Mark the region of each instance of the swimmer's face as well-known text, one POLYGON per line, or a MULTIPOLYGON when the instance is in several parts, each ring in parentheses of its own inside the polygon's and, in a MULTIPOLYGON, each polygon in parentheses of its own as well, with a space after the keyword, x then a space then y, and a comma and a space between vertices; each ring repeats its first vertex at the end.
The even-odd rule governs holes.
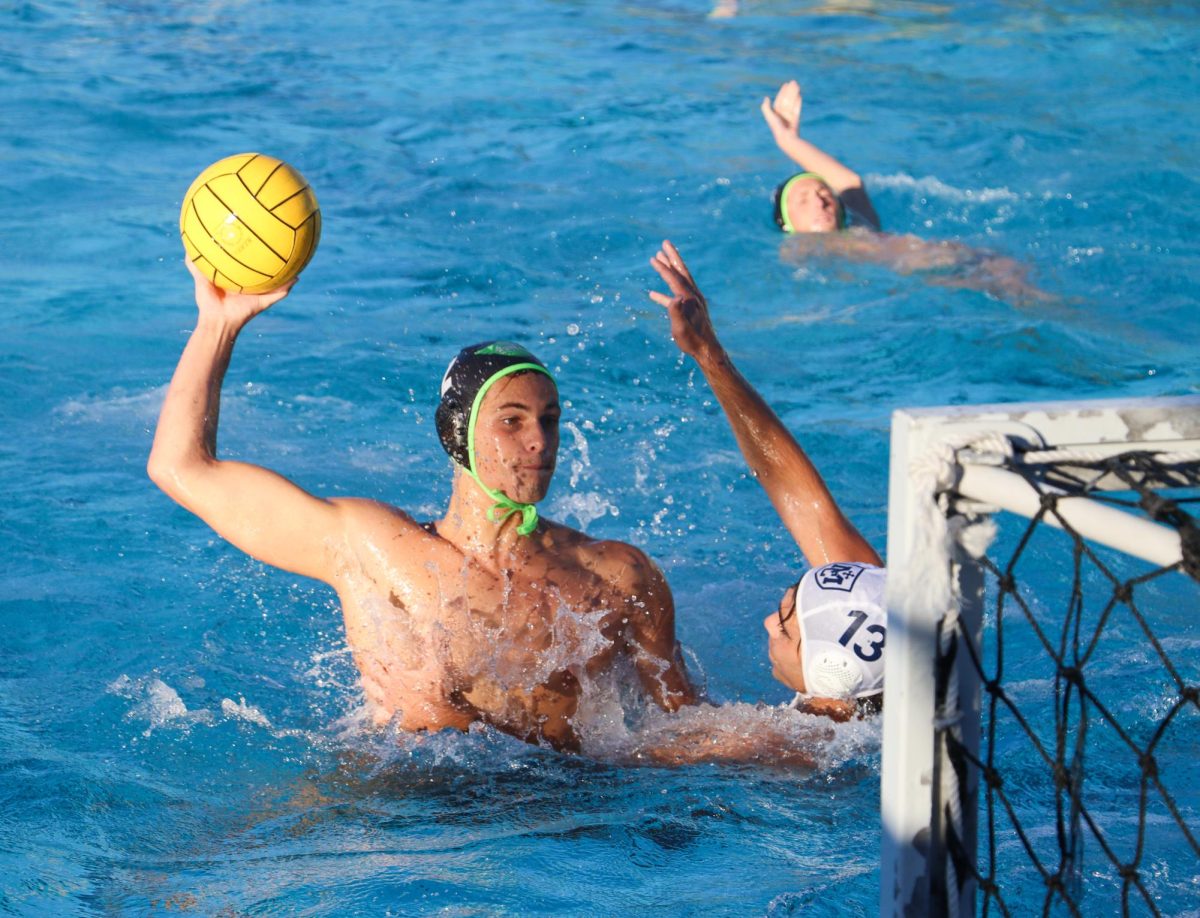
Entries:
POLYGON ((798 692, 806 692, 800 649, 799 626, 796 616, 796 587, 792 586, 784 595, 777 610, 766 617, 763 624, 768 636, 768 655, 772 665, 772 674, 779 682, 798 692))
POLYGON ((535 504, 546 496, 555 468, 559 437, 560 406, 556 387, 548 377, 539 372, 518 372, 497 380, 488 390, 479 409, 475 430, 475 451, 476 471, 483 482, 518 502, 535 504))
POLYGON ((786 204, 788 218, 795 232, 809 232, 820 233, 833 232, 838 229, 838 200, 828 185, 816 178, 805 178, 793 182, 788 189, 786 204))

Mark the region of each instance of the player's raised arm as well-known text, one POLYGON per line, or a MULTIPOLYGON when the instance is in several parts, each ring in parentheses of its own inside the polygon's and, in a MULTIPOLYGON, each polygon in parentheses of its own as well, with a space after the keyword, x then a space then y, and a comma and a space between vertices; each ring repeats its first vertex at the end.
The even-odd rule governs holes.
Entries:
POLYGON ((780 150, 802 169, 819 175, 842 200, 844 206, 857 214, 876 229, 880 229, 880 221, 871 203, 860 175, 827 152, 799 135, 803 99, 798 83, 793 80, 782 84, 773 101, 768 97, 764 97, 759 108, 780 150))
POLYGON ((859 561, 879 565, 881 559, 842 512, 811 460, 756 390, 742 377, 721 345, 712 326, 706 301, 675 247, 667 240, 650 263, 670 289, 670 295, 651 290, 650 297, 667 310, 674 340, 682 351, 695 358, 725 414, 747 464, 809 563, 814 566, 838 561, 859 561))
POLYGON ((235 294, 216 287, 188 261, 194 281, 199 317, 176 369, 163 404, 147 468, 150 478, 170 497, 210 525, 218 534, 249 554, 265 562, 302 575, 328 580, 331 570, 328 557, 328 541, 340 531, 339 515, 336 506, 309 494, 275 472, 254 465, 218 459, 216 446, 221 388, 238 335, 249 320, 286 296, 295 281, 267 294, 235 294))

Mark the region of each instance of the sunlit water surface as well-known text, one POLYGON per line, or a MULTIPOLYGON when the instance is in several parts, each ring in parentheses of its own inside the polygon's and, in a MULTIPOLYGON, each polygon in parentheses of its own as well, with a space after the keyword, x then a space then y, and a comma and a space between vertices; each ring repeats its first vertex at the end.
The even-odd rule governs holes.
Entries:
MULTIPOLYGON (((671 346, 646 263, 663 237, 677 241, 702 284, 734 359, 804 442, 863 533, 884 547, 889 414, 900 406, 1196 393, 1197 15, 1192 6, 1131 3, 750 2, 719 20, 700 2, 625 3, 475 0, 469 3, 11 3, 0 9, 2 274, 4 292, 0 544, 0 910, 20 915, 99 914, 836 915, 874 912, 879 892, 878 723, 839 726, 810 771, 762 766, 630 767, 606 756, 559 756, 490 732, 417 738, 366 730, 332 592, 247 560, 155 490, 143 471, 158 406, 194 315, 175 225, 182 192, 203 165, 236 151, 262 150, 294 162, 317 188, 326 224, 320 250, 292 297, 244 334, 226 385, 221 449, 277 469, 318 494, 378 497, 430 518, 445 506, 450 470, 431 424, 440 371, 461 345, 500 336, 524 341, 554 368, 566 400, 564 441, 547 515, 645 548, 668 573, 692 670, 724 711, 704 716, 753 734, 788 696, 769 676, 759 622, 798 571, 798 555, 743 465, 702 380, 671 346), (1026 264, 1049 301, 1022 303, 832 256, 785 260, 769 214, 770 190, 789 172, 757 113, 760 97, 793 76, 806 87, 805 130, 864 174, 886 228, 988 249, 1026 264)), ((1164 913, 1197 913, 1197 866, 1169 840, 1146 872, 1164 913)), ((1195 590, 1162 586, 1170 645, 1195 680, 1195 590)), ((1101 681, 1121 689, 1134 670, 1150 685, 1115 702, 1130 717, 1163 703, 1167 681, 1135 650, 1132 666, 1112 663, 1101 681)), ((1125 769, 1098 761, 1099 784, 1130 793, 1125 769)), ((1114 871, 1100 867, 1092 901, 1113 902, 1114 871)), ((1014 884, 1015 902, 1040 907, 1038 880, 1014 884)), ((1041 555, 1045 580, 1060 582, 1056 545, 1041 555)), ((1177 799, 1196 824, 1197 794, 1178 781, 1177 799)))

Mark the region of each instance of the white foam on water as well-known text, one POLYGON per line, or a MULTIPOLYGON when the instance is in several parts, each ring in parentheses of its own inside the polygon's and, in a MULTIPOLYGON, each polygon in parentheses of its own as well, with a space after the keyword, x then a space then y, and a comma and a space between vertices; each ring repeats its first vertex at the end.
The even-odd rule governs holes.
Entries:
POLYGON ((104 395, 82 395, 69 398, 52 408, 51 413, 57 418, 68 421, 93 424, 106 424, 115 421, 127 422, 132 419, 142 423, 152 425, 156 423, 168 386, 164 384, 148 390, 129 392, 122 388, 116 388, 104 395))
MULTIPOLYGON (((671 712, 663 711, 642 694, 631 664, 625 662, 594 678, 575 668, 584 690, 573 723, 581 741, 581 758, 617 766, 682 767, 701 765, 750 765, 797 776, 832 773, 850 764, 877 768, 881 736, 881 717, 839 723, 783 706, 737 702, 722 704, 700 703, 671 712)), ((528 743, 480 721, 465 732, 447 729, 432 733, 404 730, 399 714, 382 727, 376 723, 371 706, 347 695, 347 711, 311 741, 318 745, 328 743, 368 755, 375 773, 400 768, 502 771, 536 760, 568 766, 577 756, 528 743)), ((228 698, 221 704, 226 715, 267 726, 256 718, 257 710, 248 705, 237 710, 228 698)), ((532 672, 516 673, 522 683, 543 675, 563 663, 551 655, 532 672)))
POLYGON ((237 703, 228 698, 223 698, 221 702, 222 713, 228 718, 242 720, 268 729, 272 726, 268 718, 257 707, 247 704, 244 698, 240 697, 237 703))
POLYGON ((358 690, 358 678, 349 647, 343 644, 331 650, 314 652, 310 656, 310 666, 304 671, 304 675, 320 688, 331 687, 349 692, 358 690))
MULTIPOLYGON (((107 393, 96 395, 84 394, 68 398, 53 407, 50 414, 66 422, 89 424, 125 424, 133 422, 152 430, 156 424, 169 385, 165 384, 139 391, 129 391, 122 387, 115 387, 107 393)), ((265 387, 251 383, 238 388, 228 387, 221 396, 222 418, 242 416, 252 399, 267 394, 265 387)))
POLYGON ((210 724, 213 720, 213 713, 205 709, 189 710, 176 690, 156 676, 133 679, 123 674, 107 686, 107 692, 136 702, 125 715, 127 719, 144 722, 148 725, 143 735, 148 736, 156 729, 166 727, 178 727, 187 728, 196 723, 210 724))
MULTIPOLYGON (((177 690, 159 677, 154 675, 133 678, 123 674, 106 686, 106 692, 133 702, 125 716, 127 720, 144 723, 146 727, 142 735, 147 737, 157 729, 172 728, 187 731, 194 725, 214 726, 220 722, 233 720, 249 723, 267 730, 275 737, 309 734, 287 729, 276 730, 261 709, 239 696, 237 701, 224 697, 220 703, 221 718, 207 708, 189 709, 177 690)), ((201 688, 205 681, 193 678, 184 680, 187 685, 198 683, 201 688)))
POLYGON ((879 725, 874 721, 852 721, 841 725, 821 716, 799 712, 786 707, 737 702, 720 705, 703 704, 685 707, 672 713, 650 708, 636 730, 629 735, 630 745, 618 756, 646 764, 682 765, 707 762, 746 763, 805 771, 827 771, 875 752, 879 745, 879 725))
POLYGON ((965 189, 952 186, 937 178, 929 176, 918 178, 903 174, 894 175, 870 175, 866 183, 869 189, 875 187, 916 191, 928 197, 960 203, 977 203, 1012 202, 1021 200, 1021 195, 1005 187, 995 188, 965 189))
POLYGON ((411 445, 397 442, 389 442, 347 447, 345 456, 349 467, 380 475, 393 475, 400 469, 418 469, 424 472, 428 464, 428 456, 412 450, 411 445))

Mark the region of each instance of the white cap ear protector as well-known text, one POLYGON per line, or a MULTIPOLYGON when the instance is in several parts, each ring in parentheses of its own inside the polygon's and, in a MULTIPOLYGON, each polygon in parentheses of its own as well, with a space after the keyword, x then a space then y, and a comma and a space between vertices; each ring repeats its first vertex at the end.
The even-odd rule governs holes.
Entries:
POLYGON ((883 686, 883 655, 886 637, 885 572, 879 567, 858 563, 843 562, 824 565, 807 572, 797 588, 796 605, 801 641, 800 651, 807 697, 860 698, 880 693, 883 686))

